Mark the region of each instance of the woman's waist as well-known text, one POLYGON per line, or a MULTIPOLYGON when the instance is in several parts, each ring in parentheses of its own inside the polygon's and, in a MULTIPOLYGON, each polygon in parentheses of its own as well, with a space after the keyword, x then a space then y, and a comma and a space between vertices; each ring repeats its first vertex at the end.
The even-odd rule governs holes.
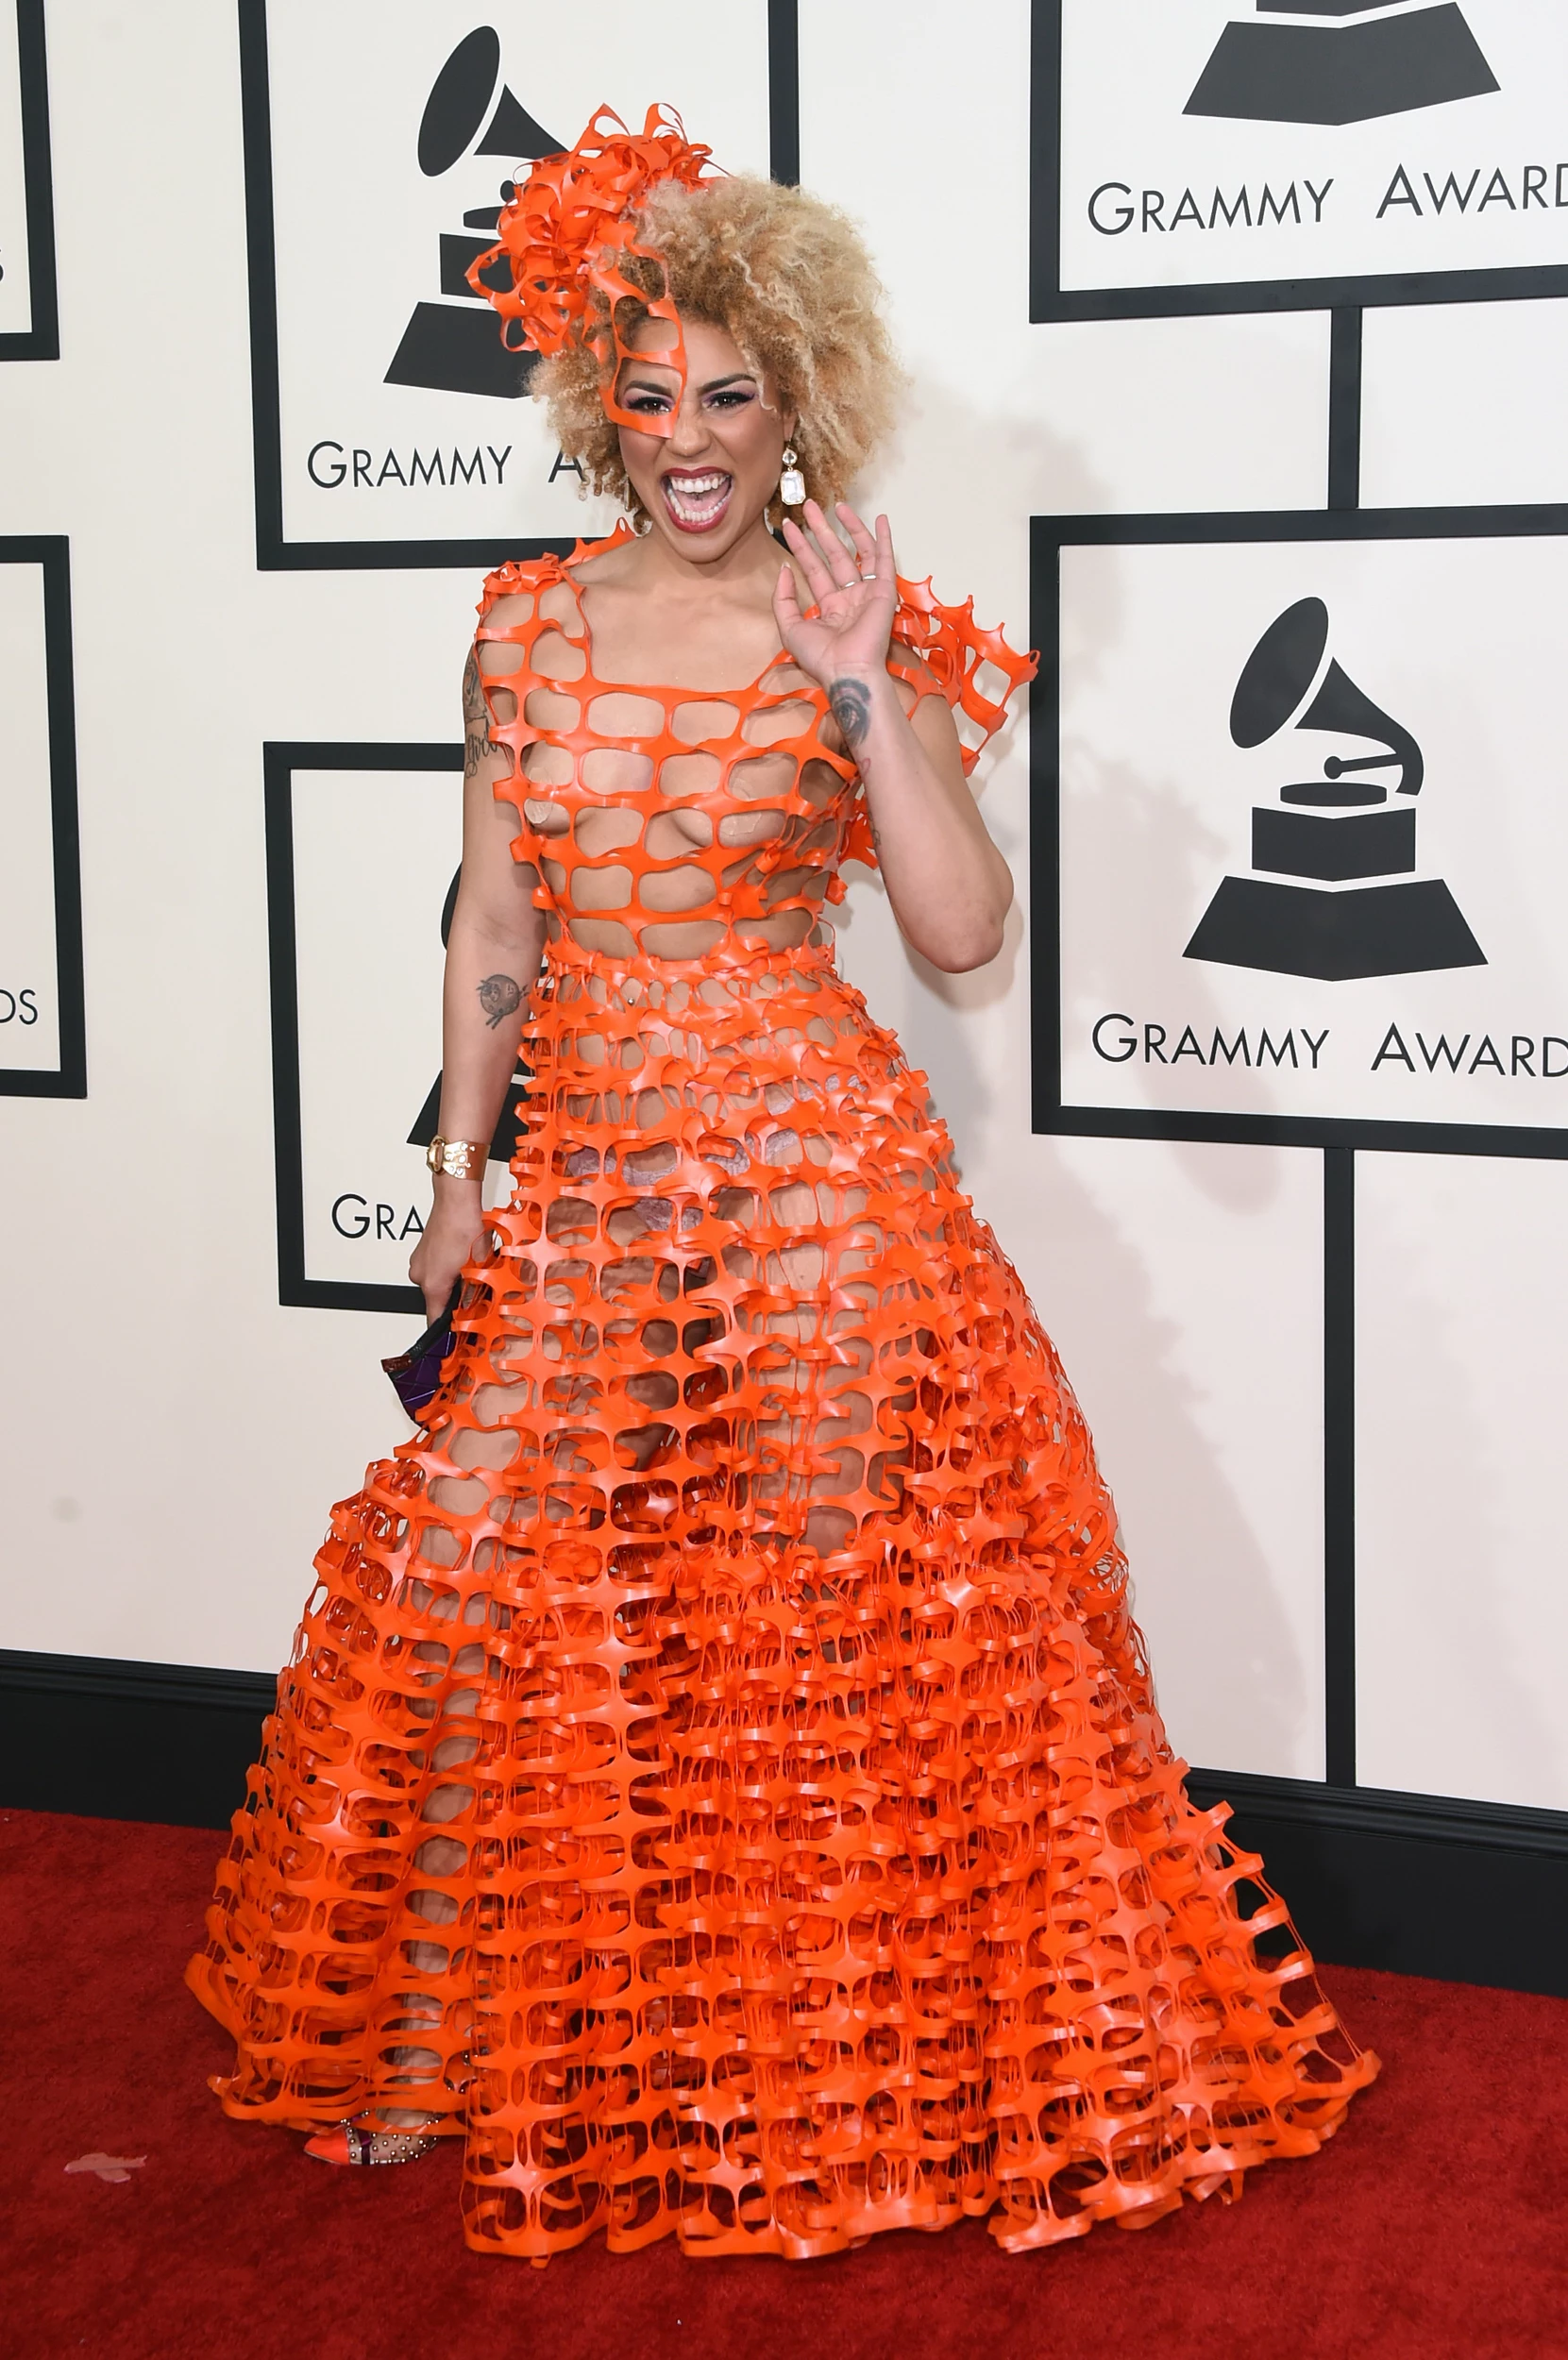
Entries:
POLYGON ((691 961, 584 952, 575 944, 550 943, 524 1030, 521 1055, 542 1079, 551 1070, 557 1077, 636 1091, 646 1068, 680 1065, 696 1076, 711 1067, 798 1068, 803 1060, 815 1070, 855 1060, 861 1041, 873 1037, 897 1054, 892 1039, 870 1022, 862 995, 837 971, 831 941, 781 951, 724 945, 691 961))
POLYGON ((839 973, 831 932, 821 939, 783 947, 728 937, 694 958, 676 959, 636 951, 624 952, 586 950, 565 935, 546 944, 541 972, 532 996, 532 1008, 548 1021, 553 1010, 579 1022, 586 1010, 641 1015, 651 1009, 715 1026, 738 1013, 753 1014, 784 1000, 814 1001, 824 994, 858 1002, 860 997, 839 973))

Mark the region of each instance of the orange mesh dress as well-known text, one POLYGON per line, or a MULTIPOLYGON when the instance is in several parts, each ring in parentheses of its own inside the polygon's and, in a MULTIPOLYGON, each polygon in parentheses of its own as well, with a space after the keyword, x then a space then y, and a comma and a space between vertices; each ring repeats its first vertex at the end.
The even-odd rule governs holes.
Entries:
MULTIPOLYGON (((540 2259, 601 2233, 621 2251, 673 2233, 692 2253, 821 2255, 885 2228, 936 2229, 976 2213, 1015 2250, 1160 2217, 1189 2194, 1236 2193, 1246 2166, 1316 2150, 1377 2067, 1343 2036, 1259 1867, 1189 1801, 1156 1711, 1108 1498, 1080 1411, 1019 1281, 960 1188, 923 1080, 839 975, 821 928, 789 952, 747 945, 747 922, 838 893, 837 864, 868 851, 858 785, 816 687, 783 656, 748 690, 725 698, 599 682, 570 567, 548 558, 491 577, 478 639, 497 741, 526 774, 519 856, 539 864, 552 936, 523 1038, 534 1080, 514 1192, 467 1273, 455 1349, 422 1438, 399 1445, 340 1507, 189 1980, 239 2046, 221 2100, 234 2117, 316 2129, 373 2108, 425 2110, 463 2143, 464 2231, 476 2249, 540 2259), (660 957, 672 897, 640 900, 650 872, 680 877, 684 916, 712 934, 701 956, 660 957), (616 916, 634 949, 583 951, 566 929, 582 910, 616 916)), ((1031 668, 961 614, 904 583, 891 667, 994 727, 974 674, 985 658, 1016 682, 1031 668)))

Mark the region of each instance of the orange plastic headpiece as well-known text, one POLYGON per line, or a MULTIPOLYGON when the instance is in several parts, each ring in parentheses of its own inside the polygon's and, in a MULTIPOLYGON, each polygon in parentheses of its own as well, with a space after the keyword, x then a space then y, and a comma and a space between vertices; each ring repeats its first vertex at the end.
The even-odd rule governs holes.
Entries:
POLYGON ((667 293, 650 298, 628 280, 620 264, 627 256, 661 259, 638 238, 637 211, 653 187, 669 179, 693 188, 701 182, 712 150, 686 141, 680 116, 656 105, 649 108, 642 133, 634 136, 608 107, 599 109, 571 151, 536 160, 499 217, 497 244, 477 259, 467 272, 468 284, 497 309, 507 347, 554 355, 576 337, 597 353, 604 377, 603 404, 612 423, 666 436, 674 432, 675 415, 632 414, 618 406, 615 390, 620 364, 630 357, 615 316, 619 300, 632 296, 651 315, 670 324, 670 343, 650 357, 675 369, 684 386, 685 356, 679 318, 667 293), (510 266, 511 287, 495 287, 484 277, 503 258, 510 266), (594 290, 607 300, 608 320, 595 317, 594 290))

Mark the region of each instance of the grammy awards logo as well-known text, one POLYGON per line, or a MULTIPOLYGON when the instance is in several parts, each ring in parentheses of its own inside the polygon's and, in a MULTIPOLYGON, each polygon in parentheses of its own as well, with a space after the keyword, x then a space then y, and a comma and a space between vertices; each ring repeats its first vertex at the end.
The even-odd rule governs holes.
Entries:
MULTIPOLYGON (((531 1077, 530 1069, 518 1062, 499 1114, 489 1149, 489 1160, 511 1164, 527 1131, 526 1121, 520 1110, 520 1103, 531 1077)), ((427 1148, 437 1132, 443 1074, 438 1070, 408 1136, 408 1144, 427 1148)), ((461 865, 453 875, 444 902, 440 921, 440 936, 444 951, 447 945, 462 875, 461 865)))
POLYGON ((1332 20, 1320 25, 1237 21, 1226 25, 1184 110, 1187 115, 1339 126, 1496 92, 1500 88, 1456 0, 1427 6, 1424 0, 1397 0, 1397 13, 1386 0, 1255 0, 1257 17, 1306 16, 1332 20))
MULTIPOLYGON (((498 184, 499 203, 464 211, 464 234, 440 235, 439 278, 441 295, 456 300, 416 302, 383 381, 455 393, 514 398, 524 395, 538 356, 509 352, 501 341, 496 312, 467 286, 466 270, 495 244, 501 204, 511 200, 515 186, 509 177, 498 184)), ((430 92, 418 133, 417 160, 427 178, 439 177, 471 156, 533 160, 561 151, 564 143, 543 129, 500 80, 501 45, 495 28, 482 25, 464 36, 443 65, 430 92)), ((492 267, 504 275, 509 267, 503 259, 492 267)))
POLYGON ((1296 732, 1334 733, 1377 745, 1374 754, 1326 757, 1320 778, 1281 786, 1278 802, 1254 808, 1252 876, 1224 876, 1183 954, 1189 958, 1332 982, 1488 964, 1445 883, 1416 879, 1416 798, 1425 776, 1423 750, 1411 733, 1378 708, 1327 652, 1330 615, 1323 600, 1309 597, 1289 607, 1266 631, 1242 669, 1230 710, 1230 736, 1244 750, 1262 747, 1292 724, 1296 732), (1389 786, 1365 774, 1393 771, 1392 794, 1411 801, 1391 806, 1389 786))

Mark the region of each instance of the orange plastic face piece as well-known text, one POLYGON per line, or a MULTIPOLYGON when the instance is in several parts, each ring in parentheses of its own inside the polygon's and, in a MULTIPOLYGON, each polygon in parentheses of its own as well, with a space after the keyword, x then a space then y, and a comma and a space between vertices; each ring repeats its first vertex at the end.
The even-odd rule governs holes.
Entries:
POLYGON ((632 297, 649 316, 669 323, 667 348, 645 348, 641 356, 673 368, 685 385, 684 348, 678 314, 666 293, 649 299, 626 278, 620 261, 630 256, 659 260, 638 238, 634 211, 652 187, 667 179, 696 187, 703 177, 712 150, 687 142, 678 114, 650 106, 641 135, 632 135, 608 107, 599 110, 571 151, 535 162, 499 219, 497 244, 475 261, 467 272, 468 284, 497 309, 508 347, 555 355, 577 334, 597 352, 604 375, 603 404, 613 423, 666 437, 674 433, 675 416, 625 412, 615 396, 619 366, 631 357, 616 312, 621 300, 632 297), (510 264, 512 285, 497 291, 484 277, 503 256, 510 264), (609 303, 608 321, 596 321, 589 290, 597 290, 609 303))
MULTIPOLYGON (((1078 1406, 1016 1276, 960 1187, 925 1085, 816 940, 759 948, 746 929, 784 911, 809 926, 855 835, 859 792, 815 687, 779 673, 726 700, 599 682, 570 569, 548 559, 492 578, 477 646, 496 721, 555 930, 523 1040, 533 1081, 513 1193, 467 1273, 454 1354, 426 1435, 399 1446, 339 1509, 190 1980, 239 2045, 221 2099, 234 2116, 312 2127, 380 2108, 464 2139, 464 2220, 473 2247, 538 2260, 602 2233, 620 2250, 672 2234, 695 2253, 818 2256, 882 2229, 942 2226, 979 2213, 1013 2250, 1158 2217, 1188 2195, 1234 2194, 1250 2165, 1316 2149, 1377 2067, 1343 2036, 1258 1865, 1189 1800, 1156 1711, 1109 1501, 1078 1406), (706 950, 665 957, 657 927, 712 928, 706 950), (573 924, 624 926, 623 952, 586 948, 573 924)), ((975 667, 1028 668, 962 614, 906 588, 912 688, 936 679, 982 729, 999 710, 975 667)))

